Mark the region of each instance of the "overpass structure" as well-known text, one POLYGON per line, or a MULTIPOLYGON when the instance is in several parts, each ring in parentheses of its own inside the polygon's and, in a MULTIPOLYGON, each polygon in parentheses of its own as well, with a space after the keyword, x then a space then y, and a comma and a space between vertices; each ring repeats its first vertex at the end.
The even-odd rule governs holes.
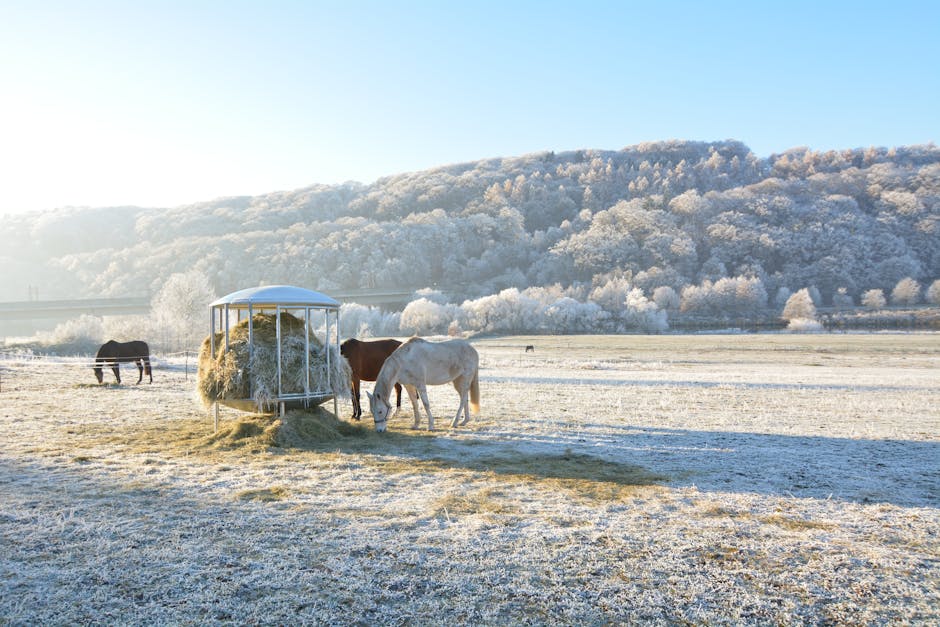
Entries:
POLYGON ((60 318, 69 318, 84 314, 100 316, 127 315, 150 313, 150 297, 126 297, 119 298, 72 299, 66 300, 44 300, 0 302, 0 320, 23 320, 60 318))
MULTIPOLYGON (((149 296, 134 296, 132 297, 20 301, 0 302, 0 321, 47 319, 69 319, 83 314, 99 316, 137 315, 148 314, 151 309, 151 300, 149 296)), ((356 303, 372 306, 401 307, 409 302, 414 293, 415 289, 359 289, 331 292, 330 296, 343 303, 356 303)))
POLYGON ((401 289, 402 288, 392 289, 368 288, 364 289, 342 290, 330 292, 330 296, 344 303, 357 303, 363 305, 373 306, 402 307, 410 302, 417 288, 401 289))

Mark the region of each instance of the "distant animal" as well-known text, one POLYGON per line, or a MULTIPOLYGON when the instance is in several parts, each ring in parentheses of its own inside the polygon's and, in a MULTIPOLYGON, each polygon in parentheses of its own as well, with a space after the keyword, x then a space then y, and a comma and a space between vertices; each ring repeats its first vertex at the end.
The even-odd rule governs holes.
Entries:
MULTIPOLYGON (((355 339, 348 339, 341 344, 340 351, 350 365, 352 375, 351 382, 353 409, 352 420, 359 420, 362 412, 360 401, 360 380, 375 381, 383 364, 389 355, 402 344, 399 340, 390 339, 373 341, 362 341, 355 339)), ((395 382, 395 388, 397 395, 397 409, 401 408, 402 386, 395 382)))
POLYGON ((535 349, 534 345, 528 345, 525 347, 525 351, 526 353, 535 351, 535 349))
POLYGON ((133 362, 137 365, 139 372, 138 384, 141 383, 145 371, 149 378, 149 383, 152 383, 152 372, 149 352, 149 348, 146 342, 138 340, 126 342, 117 342, 113 340, 109 340, 98 349, 93 369, 99 384, 103 382, 102 365, 110 364, 117 383, 121 383, 119 364, 133 362))
POLYGON ((478 369, 479 359, 477 351, 466 341, 457 339, 441 342, 431 342, 415 337, 404 343, 387 358, 378 375, 373 394, 367 393, 377 432, 386 431, 390 407, 388 401, 391 385, 395 382, 401 383, 407 390, 414 409, 414 428, 418 428, 420 421, 420 413, 415 396, 420 396, 428 418, 428 431, 434 431, 434 419, 429 406, 426 385, 441 385, 451 381, 460 396, 460 403, 451 426, 456 427, 462 411, 464 415, 463 426, 469 422, 471 409, 475 414, 479 411, 480 397, 478 369))

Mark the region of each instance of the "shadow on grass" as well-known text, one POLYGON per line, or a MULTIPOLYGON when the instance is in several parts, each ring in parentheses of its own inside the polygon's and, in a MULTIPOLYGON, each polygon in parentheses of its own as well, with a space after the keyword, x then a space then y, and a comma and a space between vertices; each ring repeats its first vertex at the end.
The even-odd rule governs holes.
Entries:
POLYGON ((375 467, 388 474, 467 472, 515 482, 550 482, 553 487, 562 488, 587 497, 611 499, 623 498, 636 488, 662 484, 669 480, 637 465, 608 460, 564 449, 554 453, 524 451, 503 442, 473 438, 451 439, 443 435, 448 431, 397 430, 377 434, 370 421, 353 423, 338 419, 331 413, 319 407, 307 410, 289 411, 282 417, 244 414, 235 420, 221 423, 219 431, 192 442, 195 448, 213 452, 252 453, 286 453, 302 451, 361 456, 361 463, 375 467))
POLYGON ((478 435, 471 429, 429 431, 398 428, 379 435, 368 417, 359 424, 340 420, 322 408, 287 413, 284 418, 242 414, 223 420, 217 433, 207 418, 155 422, 143 427, 88 426, 75 433, 75 446, 93 447, 109 442, 122 451, 175 456, 202 456, 234 465, 264 455, 296 456, 301 464, 305 454, 342 456, 359 465, 390 474, 467 473, 467 481, 490 478, 506 482, 537 483, 543 489, 560 489, 598 499, 616 499, 639 489, 657 485, 675 487, 694 486, 701 491, 749 493, 935 508, 940 501, 940 443, 933 441, 909 441, 725 431, 709 431, 585 423, 577 433, 538 434, 521 440, 513 433, 489 430, 478 435))

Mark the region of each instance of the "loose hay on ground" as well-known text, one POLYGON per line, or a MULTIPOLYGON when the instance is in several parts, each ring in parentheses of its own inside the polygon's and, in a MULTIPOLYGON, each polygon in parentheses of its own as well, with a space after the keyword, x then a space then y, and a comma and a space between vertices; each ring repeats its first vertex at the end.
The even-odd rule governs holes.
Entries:
POLYGON ((282 417, 266 414, 254 414, 240 416, 233 421, 224 421, 218 431, 203 438, 201 444, 205 447, 215 449, 245 449, 251 451, 259 451, 274 447, 300 449, 321 448, 324 444, 337 442, 344 439, 369 437, 370 431, 361 426, 348 423, 338 419, 331 413, 320 407, 312 407, 305 410, 289 410, 282 417))

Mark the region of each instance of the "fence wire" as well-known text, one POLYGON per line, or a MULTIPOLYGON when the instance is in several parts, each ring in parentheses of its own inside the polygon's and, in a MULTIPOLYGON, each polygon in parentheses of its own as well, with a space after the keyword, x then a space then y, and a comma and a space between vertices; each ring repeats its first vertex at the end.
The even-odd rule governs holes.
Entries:
MULTIPOLYGON (((0 393, 2 393, 4 384, 12 372, 6 365, 24 365, 54 368, 70 367, 75 368, 86 368, 90 369, 99 366, 110 369, 113 365, 109 362, 98 363, 95 357, 88 356, 70 357, 46 355, 40 355, 31 353, 0 351, 0 393)), ((166 368, 169 358, 184 357, 184 364, 185 380, 189 379, 191 360, 194 364, 198 351, 183 351, 182 352, 166 353, 156 356, 152 354, 148 356, 132 356, 124 359, 132 360, 124 363, 133 363, 133 360, 147 358, 150 362, 152 371, 161 364, 166 368)))

